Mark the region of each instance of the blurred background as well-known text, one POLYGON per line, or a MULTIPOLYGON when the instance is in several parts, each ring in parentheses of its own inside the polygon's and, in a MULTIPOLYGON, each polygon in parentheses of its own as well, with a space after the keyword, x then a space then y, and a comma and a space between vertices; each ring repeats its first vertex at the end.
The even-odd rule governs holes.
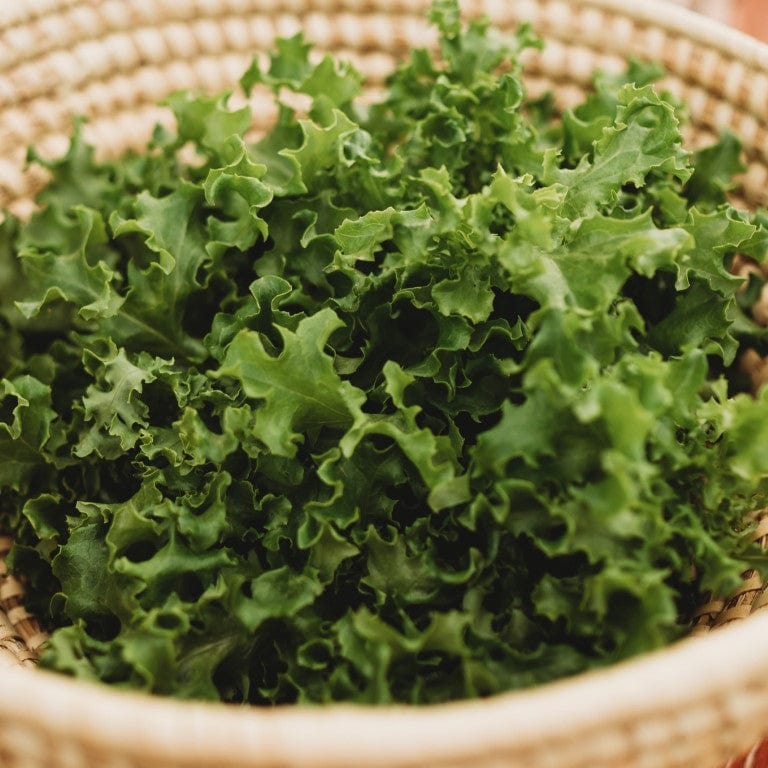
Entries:
POLYGON ((674 0, 680 4, 730 24, 754 36, 768 41, 768 0, 674 0))

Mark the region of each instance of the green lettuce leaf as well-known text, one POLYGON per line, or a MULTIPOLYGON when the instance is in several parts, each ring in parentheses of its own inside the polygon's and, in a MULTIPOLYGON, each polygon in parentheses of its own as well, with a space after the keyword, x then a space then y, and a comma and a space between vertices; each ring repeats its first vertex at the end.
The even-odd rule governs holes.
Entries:
POLYGON ((522 51, 541 44, 526 27, 506 35, 482 18, 463 24, 457 0, 436 0, 430 11, 440 45, 415 51, 392 72, 375 104, 358 99, 363 78, 348 63, 315 55, 302 35, 280 40, 268 60, 256 59, 239 83, 245 94, 271 90, 277 103, 277 123, 252 142, 250 108, 231 106, 229 94, 176 93, 166 100, 177 127, 156 129, 145 151, 102 162, 85 142, 79 124, 64 157, 44 162, 52 178, 27 222, 8 215, 0 225, 0 524, 16 541, 7 563, 30 584, 30 604, 52 633, 40 663, 64 674, 158 694, 264 705, 344 701, 419 704, 490 695, 572 675, 661 647, 685 634, 685 621, 706 592, 727 597, 748 567, 767 573, 766 556, 753 540, 753 511, 768 506, 768 407, 765 392, 747 393, 738 361, 741 350, 765 348, 765 332, 748 315, 763 283, 742 284, 729 270, 736 254, 765 259, 768 216, 735 209, 726 198, 741 167, 739 142, 729 134, 695 153, 682 145, 683 106, 654 86, 660 68, 635 61, 621 74, 598 73, 584 101, 561 115, 552 97, 527 97, 522 51))

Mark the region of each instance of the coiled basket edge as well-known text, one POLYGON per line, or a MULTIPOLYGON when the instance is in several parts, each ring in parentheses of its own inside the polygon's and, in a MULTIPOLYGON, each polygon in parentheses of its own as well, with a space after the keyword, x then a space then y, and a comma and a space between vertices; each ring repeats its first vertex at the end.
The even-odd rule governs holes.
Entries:
MULTIPOLYGON (((768 612, 752 616, 765 605, 765 586, 751 582, 729 602, 712 602, 699 617, 701 633, 666 650, 597 673, 488 700, 423 708, 303 707, 262 710, 179 702, 113 691, 30 669, 41 636, 34 621, 23 609, 18 582, 0 574, 0 766, 11 768, 239 768, 465 768, 683 768, 715 768, 768 733, 768 612), (714 623, 730 625, 710 633, 702 631, 714 623)), ((177 88, 222 89, 233 85, 254 53, 268 51, 274 38, 303 29, 318 46, 352 59, 375 89, 400 56, 433 40, 425 22, 426 0, 20 0, 0 6, 0 207, 28 213, 32 194, 45 181, 39 170, 25 168, 25 148, 31 144, 52 155, 65 149, 73 114, 87 114, 86 137, 111 155, 143 143, 154 123, 168 119, 156 101, 177 88)), ((662 62, 669 74, 664 85, 687 101, 691 120, 688 139, 693 147, 728 126, 742 137, 748 166, 738 193, 742 204, 754 206, 768 202, 768 47, 714 22, 656 0, 631 5, 618 0, 464 0, 466 14, 484 14, 506 29, 527 20, 546 38, 546 48, 527 62, 530 90, 552 89, 564 105, 582 94, 596 68, 619 69, 630 55, 662 62)), ((258 131, 273 115, 266 105, 255 110, 258 131)))

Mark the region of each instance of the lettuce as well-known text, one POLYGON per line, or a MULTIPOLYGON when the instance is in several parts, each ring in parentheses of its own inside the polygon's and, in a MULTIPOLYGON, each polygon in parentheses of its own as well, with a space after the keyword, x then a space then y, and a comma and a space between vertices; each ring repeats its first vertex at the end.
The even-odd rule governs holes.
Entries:
POLYGON ((733 209, 725 199, 740 153, 734 136, 693 155, 682 147, 679 104, 654 89, 655 68, 633 63, 622 77, 599 75, 583 104, 559 117, 548 99, 529 99, 523 86, 519 53, 538 42, 527 28, 506 37, 479 20, 461 26, 455 1, 441 0, 431 10, 442 40, 439 57, 420 49, 390 77, 386 97, 372 105, 359 101, 361 77, 329 56, 316 63, 301 35, 280 42, 265 71, 255 63, 242 78, 243 90, 273 89, 280 115, 268 136, 247 142, 250 113, 220 97, 174 94, 175 132, 157 129, 145 153, 99 162, 77 128, 66 156, 46 164, 52 177, 28 223, 6 215, 0 233, 0 518, 16 541, 10 565, 30 583, 30 604, 53 631, 41 664, 71 675, 174 696, 260 704, 339 701, 428 703, 520 688, 596 667, 665 645, 685 633, 685 616, 704 592, 729 593, 746 567, 766 568, 748 523, 751 511, 768 504, 768 394, 749 395, 734 363, 742 346, 762 343, 728 268, 735 253, 763 258, 766 218, 733 209), (303 114, 282 101, 286 90, 302 94, 309 106, 303 114))

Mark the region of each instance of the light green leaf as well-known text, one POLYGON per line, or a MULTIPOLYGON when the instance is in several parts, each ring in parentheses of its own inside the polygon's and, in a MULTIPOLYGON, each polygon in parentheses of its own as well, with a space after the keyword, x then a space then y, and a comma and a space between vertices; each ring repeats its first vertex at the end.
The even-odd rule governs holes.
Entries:
POLYGON ((356 409, 362 401, 362 395, 348 383, 342 381, 334 369, 333 360, 324 350, 331 334, 343 324, 331 310, 327 309, 301 321, 294 332, 278 327, 284 347, 278 356, 272 356, 266 351, 259 334, 248 330, 240 331, 229 346, 223 363, 215 374, 217 378, 232 377, 241 382, 244 392, 251 398, 264 400, 256 414, 255 433, 277 455, 293 456, 303 438, 301 433, 326 428, 343 429, 351 424, 356 409))
POLYGON ((75 305, 80 316, 86 320, 112 317, 120 310, 123 300, 116 290, 117 275, 104 261, 95 256, 106 243, 106 233, 103 219, 99 213, 89 208, 77 207, 73 211, 80 240, 75 251, 63 255, 52 251, 26 250, 20 254, 25 275, 30 284, 34 287, 34 296, 17 302, 17 306, 27 318, 31 318, 39 314, 42 309, 58 299, 75 305))
POLYGON ((323 588, 320 582, 305 575, 293 572, 286 566, 265 572, 250 582, 250 596, 239 596, 233 607, 234 614, 250 632, 254 632, 265 620, 277 618, 290 618, 314 601, 322 592, 323 588))

